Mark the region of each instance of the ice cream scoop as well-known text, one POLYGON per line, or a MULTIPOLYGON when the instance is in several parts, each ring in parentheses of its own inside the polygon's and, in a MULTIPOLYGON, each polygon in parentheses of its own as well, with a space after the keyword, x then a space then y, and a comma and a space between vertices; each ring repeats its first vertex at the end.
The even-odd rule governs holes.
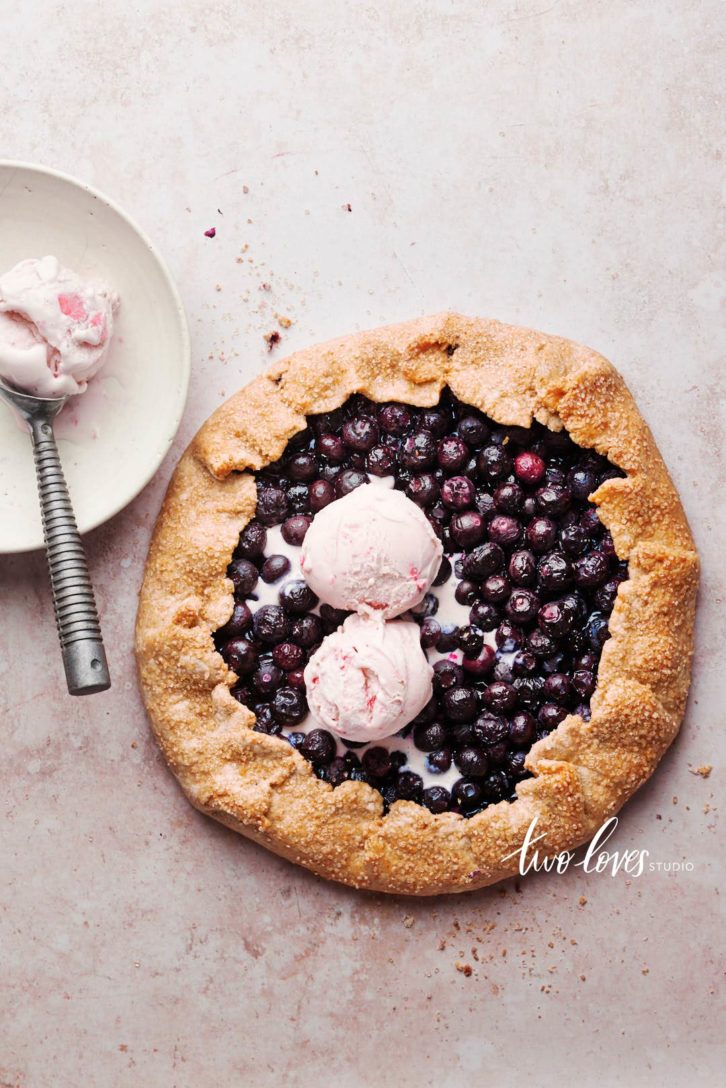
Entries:
POLYGON ((421 509, 399 491, 364 485, 333 502, 316 514, 303 542, 301 564, 304 575, 310 586, 321 599, 334 607, 389 619, 398 616, 420 602, 437 574, 442 556, 442 545, 421 509))
POLYGON ((119 299, 103 284, 82 279, 51 255, 40 259, 23 260, 0 277, 0 377, 13 387, 33 396, 49 399, 81 393, 103 364, 113 329, 113 314, 119 299))
POLYGON ((318 724, 345 739, 364 742, 379 740, 398 732, 422 710, 432 695, 432 670, 420 645, 420 630, 414 622, 404 620, 384 621, 354 614, 348 617, 339 629, 326 637, 305 668, 304 676, 310 712, 318 724))

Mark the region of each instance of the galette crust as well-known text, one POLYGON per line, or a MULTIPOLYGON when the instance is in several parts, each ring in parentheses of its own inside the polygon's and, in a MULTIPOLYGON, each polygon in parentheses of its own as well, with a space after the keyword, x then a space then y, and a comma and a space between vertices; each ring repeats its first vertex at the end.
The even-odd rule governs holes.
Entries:
POLYGON ((363 888, 419 895, 455 892, 489 885, 517 871, 517 858, 501 860, 518 850, 534 816, 548 853, 571 849, 587 840, 648 779, 679 728, 689 687, 698 559, 681 503, 651 435, 620 375, 600 354, 570 341, 493 321, 446 313, 347 337, 299 352, 273 365, 225 403, 205 423, 181 459, 169 487, 152 539, 138 611, 136 642, 141 685, 151 722, 168 764, 195 807, 277 853, 325 877, 363 888), (609 457, 627 476, 606 481, 592 497, 621 557, 629 561, 629 579, 621 585, 611 619, 588 724, 573 714, 530 750, 526 765, 534 776, 519 783, 516 802, 494 804, 468 820, 454 813, 435 815, 413 802, 397 801, 385 816, 381 794, 364 783, 348 781, 335 789, 315 777, 311 765, 284 740, 252 731, 254 717, 228 691, 236 679, 214 648, 210 634, 232 614, 232 587, 225 572, 240 532, 254 514, 256 495, 253 472, 281 455, 288 440, 306 425, 306 415, 334 409, 357 391, 377 401, 397 400, 421 406, 434 406, 447 383, 457 396, 505 425, 529 426, 533 418, 556 430, 565 426, 576 442, 609 457))

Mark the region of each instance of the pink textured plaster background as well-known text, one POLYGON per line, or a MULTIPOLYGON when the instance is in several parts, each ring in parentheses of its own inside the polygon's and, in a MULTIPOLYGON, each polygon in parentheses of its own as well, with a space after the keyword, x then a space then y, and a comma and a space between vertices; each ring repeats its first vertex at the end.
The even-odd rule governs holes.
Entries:
POLYGON ((0 719, 3 729, 0 924, 0 1087, 5 1088, 214 1088, 218 1085, 457 1087, 461 1085, 712 1086, 723 1083, 718 818, 723 742, 723 309, 719 192, 723 179, 721 4, 683 0, 501 0, 283 3, 149 0, 74 5, 36 0, 5 11, 0 70, 2 155, 66 169, 109 193, 141 223, 169 261, 189 314, 194 358, 190 400, 173 453, 141 497, 87 540, 115 680, 110 693, 77 701, 65 695, 42 555, 0 559, 0 719), (649 850, 654 861, 693 863, 693 872, 624 876, 541 875, 455 900, 413 901, 360 894, 316 880, 198 815, 185 803, 149 736, 131 661, 133 615, 150 533, 172 465, 202 419, 264 364, 276 314, 293 320, 275 354, 356 329, 450 307, 542 328, 594 345, 621 367, 651 425, 681 491, 704 561, 695 684, 683 733, 656 775, 624 812, 614 845, 649 850), (715 767, 707 780, 690 772, 689 765, 715 767))

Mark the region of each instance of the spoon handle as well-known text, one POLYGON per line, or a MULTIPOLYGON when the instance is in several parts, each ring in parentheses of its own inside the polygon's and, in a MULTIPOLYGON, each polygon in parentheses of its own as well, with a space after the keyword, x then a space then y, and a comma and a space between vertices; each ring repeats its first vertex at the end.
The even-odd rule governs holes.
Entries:
POLYGON ((44 535, 52 589, 55 613, 69 694, 75 695, 90 694, 108 689, 111 684, 102 638, 95 600, 82 542, 77 527, 54 435, 52 420, 32 419, 30 423, 44 535))

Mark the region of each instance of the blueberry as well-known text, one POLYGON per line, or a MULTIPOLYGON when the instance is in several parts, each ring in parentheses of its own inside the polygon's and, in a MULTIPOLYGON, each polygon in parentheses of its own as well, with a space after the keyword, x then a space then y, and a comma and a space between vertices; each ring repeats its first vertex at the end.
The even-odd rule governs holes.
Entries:
POLYGON ((511 460, 503 447, 498 445, 490 445, 483 448, 477 456, 477 469, 482 478, 491 481, 497 481, 504 478, 513 469, 511 460))
POLYGON ((469 722, 476 716, 478 705, 476 693, 473 688, 461 687, 454 687, 444 692, 442 703, 442 707, 445 717, 452 722, 469 722))
POLYGON ((457 430, 460 436, 467 444, 471 448, 476 449, 482 447, 489 440, 490 430, 486 423, 478 416, 471 414, 462 417, 459 421, 457 430))
POLYGON ((401 465, 405 468, 421 471, 429 468, 435 463, 437 450, 435 438, 430 431, 420 430, 406 437, 401 446, 399 457, 401 465))
POLYGON ((342 609, 338 609, 331 606, 324 602, 320 607, 320 619, 322 623, 323 630, 325 634, 330 634, 337 630, 343 624, 350 613, 342 609))
POLYGON ((423 649, 430 649, 434 648, 441 637, 441 627, 437 620, 432 617, 425 617, 421 623, 420 636, 420 642, 423 649))
POLYGON ((275 665, 286 672, 289 672, 301 668, 305 662, 305 654, 301 647, 295 643, 291 642, 285 642, 274 645, 272 652, 272 658, 275 665))
POLYGON ((423 781, 420 775, 410 771, 401 771, 396 780, 396 791, 398 798, 412 801, 420 803, 422 799, 423 785, 423 781))
POLYGON ((492 574, 502 570, 504 563, 504 553, 499 545, 491 542, 487 542, 476 547, 463 558, 462 569, 465 577, 476 581, 480 581, 492 574))
POLYGON ((556 672, 548 676, 545 682, 544 689, 544 694, 547 700, 563 706, 571 705, 573 700, 574 690, 569 677, 565 674, 556 672))
POLYGON ((300 616, 312 610, 318 602, 318 598, 303 579, 296 579, 287 581, 279 592, 279 601, 286 613, 292 616, 300 616))
POLYGON ((496 659, 496 653, 492 647, 484 644, 478 654, 470 656, 464 656, 462 660, 462 667, 466 674, 474 678, 478 679, 490 673, 495 665, 496 659))
POLYGON ((541 630, 555 638, 563 637, 571 630, 573 623, 572 613, 560 602, 552 601, 544 604, 539 610, 537 617, 537 621, 541 630))
POLYGON ((220 653, 230 669, 238 675, 246 675, 253 671, 257 662, 257 651, 249 640, 242 638, 234 638, 222 646, 220 653))
POLYGON ((307 451, 296 454, 289 462, 288 471, 291 479, 300 482, 308 483, 316 478, 317 474, 317 460, 312 452, 307 451))
POLYGON ((289 621, 282 608, 272 605, 260 607, 253 617, 253 629, 256 637, 261 643, 269 644, 284 641, 290 632, 289 621))
POLYGON ((539 560, 537 569, 538 581, 541 587, 548 590, 559 590, 567 587, 571 581, 571 566, 563 554, 554 551, 548 553, 539 560))
POLYGON ((412 421, 412 417, 410 409, 404 405, 392 403, 382 406, 378 412, 378 422, 381 430, 389 434, 399 436, 404 435, 411 425, 412 421))
POLYGON ((282 489, 271 486, 259 486, 257 503, 256 516, 260 523, 268 527, 280 524, 288 516, 288 502, 285 493, 282 489))
POLYGON ((478 599, 480 591, 476 583, 467 579, 464 579, 457 584, 454 592, 455 600, 462 605, 470 605, 478 599))
POLYGON ((262 694, 270 694, 279 688, 283 682, 284 676, 282 670, 272 663, 268 665, 260 665, 253 673, 251 679, 252 684, 256 690, 262 694))
POLYGON ((489 768, 487 758, 484 752, 481 748, 473 747, 464 747, 457 752, 454 758, 455 765, 462 775, 472 778, 483 777, 487 772, 489 768))
POLYGON ((473 734, 477 744, 488 746, 497 744, 507 739, 509 733, 509 729, 506 719, 491 711, 486 711, 477 718, 473 726, 473 734))
POLYGON ((223 627, 219 628, 215 634, 215 643, 218 645, 242 634, 247 630, 252 621, 252 614, 248 606, 243 602, 235 601, 231 617, 223 627))
POLYGON ((502 575, 495 574, 488 577, 482 585, 481 592, 484 600, 492 604, 502 604, 509 599, 512 588, 507 578, 502 575))
POLYGON ((557 528, 555 523, 550 517, 539 516, 532 519, 527 526, 525 533, 527 542, 532 551, 540 553, 549 551, 553 546, 557 538, 557 528))
POLYGON ((313 765, 326 765, 334 758, 336 750, 336 743, 333 737, 328 731, 321 729, 313 729, 306 736, 300 747, 301 752, 313 765))
POLYGON ((432 751, 443 746, 447 738, 447 732, 444 726, 438 722, 434 721, 427 724, 423 724, 415 727, 413 733, 413 741, 415 746, 420 750, 426 752, 432 751))
POLYGON ((341 472, 337 478, 335 484, 336 497, 341 498, 345 496, 362 485, 369 483, 369 479, 366 473, 355 469, 346 469, 341 472))
POLYGON ((342 463, 346 456, 347 451, 344 442, 338 435, 330 433, 320 435, 317 439, 316 446, 319 454, 327 460, 329 464, 336 465, 342 463))
POLYGON ((524 494, 521 487, 515 483, 504 483, 496 488, 494 492, 494 501, 498 510, 506 514, 517 516, 522 510, 524 499, 524 494))
POLYGON ((583 587, 592 588, 599 586, 608 579, 609 571, 609 558, 600 551, 592 551, 591 553, 575 561, 572 566, 573 574, 576 585, 583 587))
POLYGON ((490 709, 499 712, 505 712, 513 710, 517 703, 517 692, 512 684, 501 681, 494 681, 485 688, 483 696, 485 705, 490 709))
POLYGON ((509 740, 515 747, 522 748, 529 747, 534 740, 536 731, 536 723, 534 717, 526 711, 519 711, 512 717, 508 727, 509 740))
POLYGON ((433 666, 433 680, 435 690, 448 692, 452 689, 459 687, 463 683, 464 675, 463 671, 455 662, 444 659, 436 662, 433 666))
POLYGON ((252 520, 241 532, 238 545, 235 550, 234 558, 245 558, 254 559, 260 557, 264 552, 267 535, 265 527, 258 521, 252 520))
POLYGON ((378 477, 388 476, 394 473, 395 469, 396 459, 394 450, 388 446, 382 445, 375 445, 368 453, 365 462, 365 467, 368 473, 378 477))
POLYGON ((304 616, 293 618, 290 624, 289 633, 291 640, 306 650, 310 650, 319 645, 323 637, 323 630, 320 618, 312 613, 304 616))
POLYGON ((428 771, 433 774, 440 774, 445 773, 450 769, 452 761, 452 753, 448 747, 442 747, 432 751, 426 756, 425 765, 428 771))
POLYGON ((445 556, 443 556, 439 568, 438 572, 432 584, 435 588, 446 583, 450 577, 452 572, 451 561, 445 556))
POLYGON ((457 780, 454 784, 451 795, 453 803, 457 809, 463 812, 471 812, 482 804, 482 788, 474 782, 462 778, 457 780))
POLYGON ((378 425, 374 420, 365 416, 360 416, 345 422, 342 428, 341 437, 348 448, 357 452, 367 452, 377 443, 379 435, 378 425))
POLYGON ((256 567, 251 560, 244 558, 240 558, 232 561, 227 570, 227 575, 233 583, 235 594, 240 597, 247 597, 254 589, 257 583, 259 575, 256 567))
POLYGON ((406 495, 418 505, 425 508, 434 504, 438 498, 439 492, 439 484, 434 475, 430 473, 423 473, 412 477, 406 489, 406 495))
POLYGON ((436 786, 432 786, 425 789, 423 793, 423 804, 434 814, 439 814, 444 812, 448 809, 450 802, 450 795, 448 790, 443 787, 436 786))
POLYGON ((545 462, 535 453, 525 451, 517 455, 514 462, 514 471, 517 479, 528 486, 534 486, 542 481, 545 475, 545 462))
POLYGON ((516 588, 511 593, 505 607, 506 614, 513 623, 526 625, 534 621, 537 615, 540 604, 540 599, 534 592, 525 588, 516 588))
POLYGON ((309 494, 310 508, 313 513, 316 513, 331 503, 335 498, 335 490, 332 484, 328 481, 321 479, 317 479, 309 486, 309 494))
POLYGON ((443 482, 441 489, 441 500, 448 508, 459 511, 464 510, 474 504, 476 493, 474 485, 467 476, 452 476, 443 482))
POLYGON ((469 458, 469 448, 463 439, 455 435, 450 435, 440 440, 437 446, 437 460, 440 467, 449 474, 457 473, 466 463, 469 458))
POLYGON ((496 627, 499 623, 501 618, 497 609, 491 602, 477 601, 472 604, 469 614, 470 623, 479 627, 486 632, 496 627))
POLYGON ((367 749, 363 754, 362 761, 363 768, 367 775, 372 779, 383 779, 391 773, 392 767, 391 755, 384 747, 376 746, 367 749))

